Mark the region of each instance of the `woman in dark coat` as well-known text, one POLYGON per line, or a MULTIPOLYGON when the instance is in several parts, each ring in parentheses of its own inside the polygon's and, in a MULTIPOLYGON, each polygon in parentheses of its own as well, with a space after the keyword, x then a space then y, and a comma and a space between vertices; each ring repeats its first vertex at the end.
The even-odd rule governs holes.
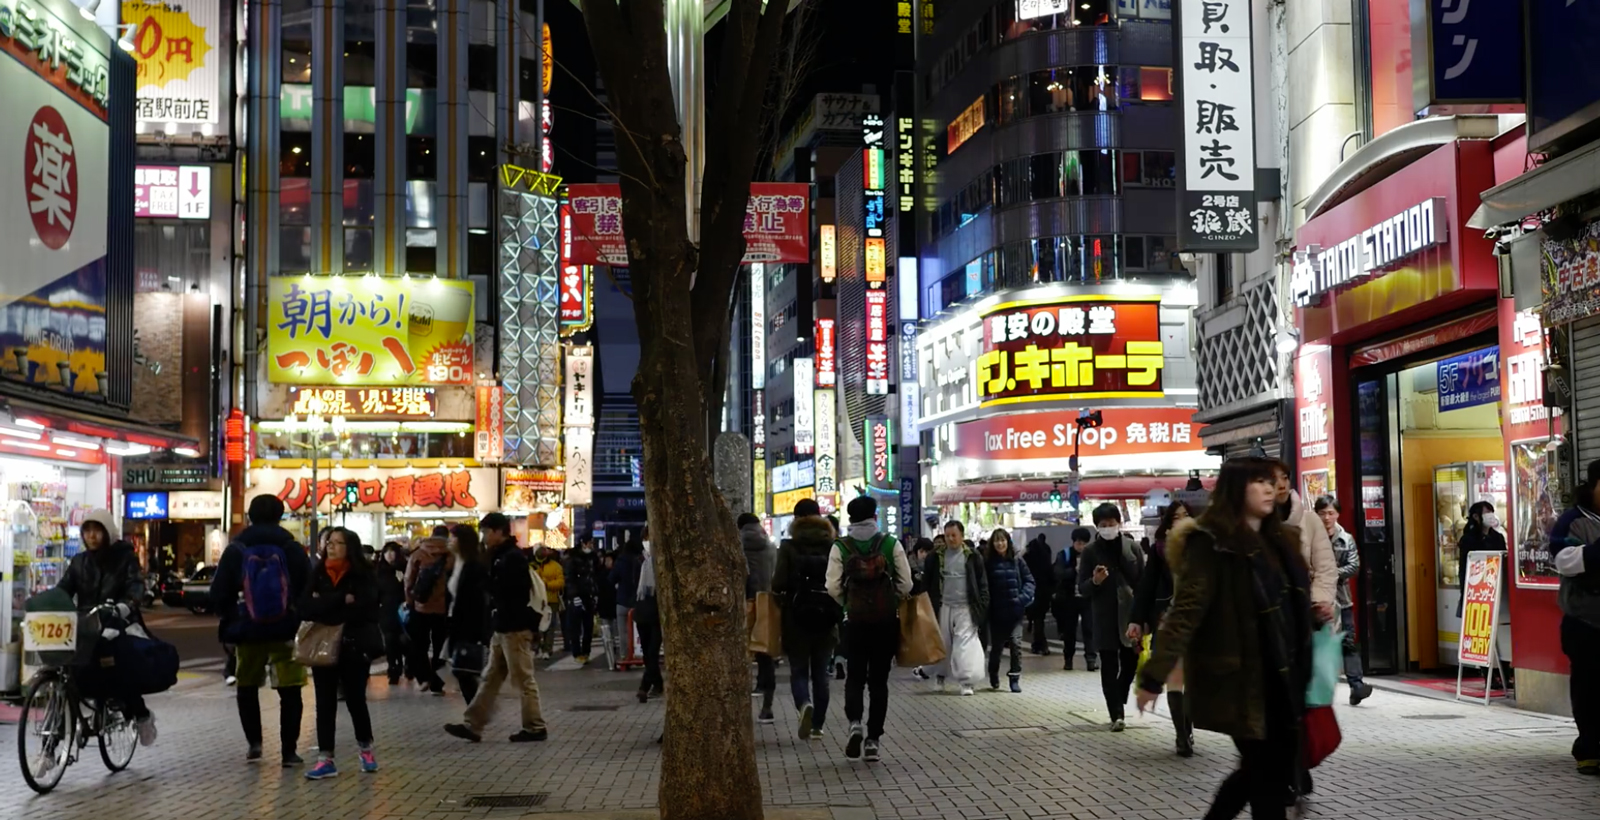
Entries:
MULTIPOLYGON (((1170 604, 1174 588, 1174 581, 1166 553, 1166 540, 1176 524, 1191 518, 1191 511, 1183 501, 1175 501, 1164 509, 1150 549, 1146 552, 1146 563, 1135 596, 1128 636, 1137 644, 1147 635, 1152 635, 1159 627, 1170 604)), ((1186 757, 1193 756, 1193 727, 1186 710, 1180 667, 1167 682, 1167 698, 1177 737, 1176 746, 1179 756, 1186 757)))
POLYGON ((983 565, 988 575, 989 603, 988 618, 984 628, 988 629, 987 668, 991 690, 999 690, 998 671, 1002 652, 1009 647, 1010 663, 1008 674, 1011 692, 1020 693, 1022 626, 1024 615, 1033 602, 1037 585, 1027 562, 1019 556, 1008 532, 997 528, 990 535, 988 548, 984 555, 983 565))
POLYGON ((1125 731, 1125 706, 1137 665, 1138 653, 1126 632, 1132 616, 1133 590, 1139 580, 1143 566, 1143 554, 1131 537, 1121 532, 1122 514, 1116 505, 1104 502, 1095 509, 1096 537, 1080 556, 1078 567, 1079 592, 1090 602, 1094 617, 1095 644, 1099 652, 1102 688, 1111 718, 1110 729, 1114 732, 1125 731))
POLYGON ((1232 736, 1240 754, 1240 767, 1223 782, 1206 817, 1212 820, 1231 820, 1248 804, 1255 820, 1281 820, 1297 779, 1301 722, 1310 672, 1312 616, 1310 571, 1302 554, 1299 532, 1275 515, 1275 463, 1258 457, 1225 461, 1206 512, 1196 521, 1177 524, 1166 543, 1176 583, 1172 602, 1141 673, 1137 704, 1142 711, 1152 705, 1180 659, 1185 669, 1187 707, 1196 727, 1232 736))
POLYGON ((404 633, 400 618, 399 611, 404 602, 404 579, 406 568, 406 557, 404 549, 399 543, 391 541, 384 544, 374 569, 379 592, 379 622, 387 664, 387 675, 390 686, 398 684, 402 676, 410 677, 405 665, 406 654, 404 633))
POLYGON ((297 609, 301 619, 328 626, 342 626, 342 639, 335 665, 312 667, 316 710, 316 729, 319 752, 318 762, 305 774, 308 779, 319 780, 338 775, 333 758, 338 701, 342 693, 358 741, 360 770, 367 773, 378 771, 373 749, 373 731, 365 693, 372 659, 383 645, 378 623, 379 592, 376 576, 356 533, 344 528, 333 528, 323 545, 297 609))
POLYGON ((461 523, 451 529, 448 545, 455 557, 455 572, 448 582, 451 599, 448 627, 452 671, 466 701, 469 705, 476 695, 487 656, 487 647, 493 634, 489 596, 489 562, 475 529, 461 523))
POLYGON ((826 590, 826 576, 830 553, 838 537, 828 520, 819 515, 796 517, 790 528, 791 537, 785 547, 778 551, 770 588, 782 605, 782 641, 791 669, 791 691, 798 714, 799 737, 806 740, 822 738, 829 699, 829 666, 839 639, 838 625, 842 619, 842 609, 826 590))

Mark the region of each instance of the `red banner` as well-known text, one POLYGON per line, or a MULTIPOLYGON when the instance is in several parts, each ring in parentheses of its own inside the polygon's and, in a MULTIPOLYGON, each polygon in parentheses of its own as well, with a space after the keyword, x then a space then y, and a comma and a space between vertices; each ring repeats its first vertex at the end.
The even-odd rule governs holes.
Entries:
MULTIPOLYGON (((806 262, 810 260, 809 242, 810 222, 809 183, 761 183, 752 183, 745 219, 744 232, 747 246, 743 262, 806 262)), ((575 184, 569 186, 569 205, 572 213, 570 238, 571 262, 580 265, 625 266, 629 265, 622 221, 620 184, 575 184)))
POLYGON ((481 462, 495 462, 504 459, 503 417, 503 388, 499 385, 478 385, 477 391, 475 437, 475 458, 481 462))
POLYGON ((835 343, 835 320, 830 318, 816 318, 815 324, 816 363, 815 376, 815 388, 831 388, 836 386, 837 376, 837 363, 835 343))

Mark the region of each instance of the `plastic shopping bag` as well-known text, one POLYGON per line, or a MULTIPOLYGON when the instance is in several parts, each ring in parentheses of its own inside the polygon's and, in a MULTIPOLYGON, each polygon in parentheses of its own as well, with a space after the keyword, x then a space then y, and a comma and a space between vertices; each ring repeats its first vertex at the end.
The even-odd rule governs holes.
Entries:
POLYGON ((1332 705, 1342 663, 1342 651, 1343 635, 1330 624, 1326 624, 1312 634, 1312 669, 1306 697, 1307 709, 1332 705))
POLYGON ((1151 655, 1152 647, 1152 640, 1150 635, 1147 634, 1142 637, 1139 650, 1135 673, 1136 680, 1151 655))

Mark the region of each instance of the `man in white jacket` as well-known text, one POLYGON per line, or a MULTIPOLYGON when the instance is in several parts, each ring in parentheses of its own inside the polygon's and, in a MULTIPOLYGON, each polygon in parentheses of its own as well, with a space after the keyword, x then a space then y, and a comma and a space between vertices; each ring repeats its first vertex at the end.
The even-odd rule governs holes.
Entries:
POLYGON ((1281 521, 1299 529, 1303 555, 1310 570, 1312 609, 1319 623, 1333 622, 1337 617, 1336 594, 1339 582, 1337 565, 1331 541, 1325 528, 1291 486, 1288 467, 1280 462, 1276 466, 1277 507, 1281 521))
POLYGON ((904 548, 891 537, 877 533, 877 502, 868 495, 853 499, 846 507, 850 521, 845 537, 830 551, 825 580, 827 592, 845 605, 847 666, 845 714, 850 724, 845 757, 873 762, 880 760, 880 741, 887 712, 888 678, 899 647, 898 601, 910 593, 914 580, 904 548), (861 722, 864 709, 864 690, 870 688, 871 708, 865 728, 861 722))

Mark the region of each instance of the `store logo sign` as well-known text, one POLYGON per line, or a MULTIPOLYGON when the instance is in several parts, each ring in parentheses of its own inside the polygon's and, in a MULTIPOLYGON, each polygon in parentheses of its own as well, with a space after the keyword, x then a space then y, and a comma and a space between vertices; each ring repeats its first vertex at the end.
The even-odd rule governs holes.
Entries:
POLYGON ((1295 252, 1290 287, 1296 306, 1311 307, 1322 294, 1355 283, 1386 270, 1418 253, 1445 244, 1448 239, 1445 203, 1443 197, 1434 197, 1413 206, 1328 249, 1313 244, 1295 252))

